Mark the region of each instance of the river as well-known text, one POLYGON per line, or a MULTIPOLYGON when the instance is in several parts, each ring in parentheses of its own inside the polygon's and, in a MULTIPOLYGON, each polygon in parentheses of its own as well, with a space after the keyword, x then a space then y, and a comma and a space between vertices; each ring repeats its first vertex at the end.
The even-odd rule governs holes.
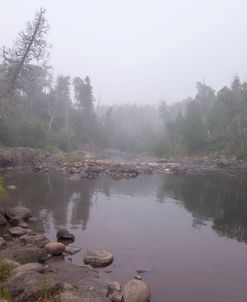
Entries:
POLYGON ((43 232, 51 240, 55 240, 57 228, 64 227, 74 234, 76 238, 74 244, 82 248, 81 252, 64 259, 80 265, 83 261, 83 255, 87 250, 104 249, 111 251, 115 257, 112 265, 101 270, 109 279, 116 280, 122 284, 137 274, 136 269, 146 271, 139 274, 150 284, 152 291, 152 302, 178 302, 182 301, 195 302, 220 302, 246 301, 247 289, 247 176, 242 174, 222 173, 215 172, 204 175, 145 175, 134 178, 117 181, 103 176, 93 180, 71 181, 68 176, 60 174, 23 174, 6 178, 7 185, 16 185, 17 190, 11 190, 1 203, 2 208, 20 204, 29 207, 42 222, 33 228, 43 232))

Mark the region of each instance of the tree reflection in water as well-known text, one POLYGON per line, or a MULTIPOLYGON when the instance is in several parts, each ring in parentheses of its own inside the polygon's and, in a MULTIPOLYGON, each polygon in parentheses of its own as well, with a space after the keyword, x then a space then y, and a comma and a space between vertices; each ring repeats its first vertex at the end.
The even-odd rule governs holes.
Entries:
POLYGON ((204 223, 209 220, 213 223, 212 228, 221 236, 226 236, 237 239, 237 240, 247 242, 247 176, 242 174, 216 173, 210 173, 206 175, 196 175, 164 176, 162 184, 158 191, 158 197, 161 202, 167 195, 182 202, 185 208, 192 213, 194 227, 204 223))
POLYGON ((152 202, 153 195, 156 194, 156 199, 160 202, 164 202, 168 198, 172 198, 183 204, 184 208, 192 213, 193 218, 192 225, 197 227, 206 223, 212 220, 212 228, 221 236, 226 236, 242 241, 247 242, 247 176, 242 174, 218 173, 209 173, 206 175, 165 175, 143 176, 133 179, 116 181, 109 178, 100 178, 95 180, 71 181, 67 176, 60 174, 33 174, 19 175, 12 177, 9 181, 15 184, 19 189, 15 191, 11 191, 8 197, 1 201, 2 207, 8 207, 20 203, 32 209, 35 214, 47 221, 51 220, 53 225, 74 228, 86 229, 90 213, 90 207, 97 202, 97 192, 101 192, 105 197, 118 196, 146 196, 150 195, 150 202, 152 202))
POLYGON ((95 182, 86 180, 82 182, 69 181, 69 178, 61 174, 28 174, 24 175, 18 175, 10 179, 19 189, 10 193, 12 194, 3 201, 3 205, 8 206, 11 204, 15 205, 20 203, 30 208, 38 216, 45 219, 52 219, 55 225, 60 226, 80 227, 85 230, 89 219, 90 208, 93 196, 95 195, 95 182))

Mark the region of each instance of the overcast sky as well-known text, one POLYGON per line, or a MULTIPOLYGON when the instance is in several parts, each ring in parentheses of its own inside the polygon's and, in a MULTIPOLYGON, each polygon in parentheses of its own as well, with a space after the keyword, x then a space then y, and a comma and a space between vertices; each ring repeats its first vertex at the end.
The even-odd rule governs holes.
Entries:
POLYGON ((50 62, 54 67, 54 73, 59 74, 84 77, 89 74, 92 82, 96 99, 100 94, 102 103, 156 103, 163 99, 170 103, 195 95, 195 82, 202 81, 216 89, 229 84, 235 74, 239 74, 242 80, 247 80, 247 20, 246 16, 247 8, 247 0, 115 0, 6 0, 1 0, 0 21, 0 45, 11 45, 19 30, 23 28, 27 20, 32 20, 35 10, 41 6, 47 9, 47 17, 51 27, 49 36, 49 40, 52 45, 50 62))

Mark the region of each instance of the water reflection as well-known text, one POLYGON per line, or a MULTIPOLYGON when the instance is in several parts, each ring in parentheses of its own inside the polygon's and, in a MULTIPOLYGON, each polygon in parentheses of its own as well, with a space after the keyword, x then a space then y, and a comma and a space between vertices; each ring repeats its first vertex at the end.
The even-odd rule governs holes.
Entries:
POLYGON ((15 184, 18 188, 18 190, 10 192, 8 198, 2 201, 3 206, 15 205, 19 203, 24 204, 32 209, 35 214, 46 220, 51 220, 55 226, 62 226, 76 228, 86 229, 90 216, 90 209, 92 205, 97 204, 98 194, 102 194, 107 198, 126 196, 129 198, 133 197, 150 196, 150 204, 155 195, 158 201, 162 203, 166 200, 172 198, 177 200, 193 215, 192 226, 197 227, 211 221, 213 229, 221 236, 226 236, 242 241, 247 242, 247 179, 246 175, 217 174, 176 176, 168 175, 142 176, 135 179, 116 181, 109 178, 101 178, 94 180, 72 181, 66 176, 59 174, 28 174, 26 175, 18 175, 7 180, 8 184, 15 184))
POLYGON ((193 225, 196 226, 203 224, 208 220, 211 220, 213 224, 213 228, 219 235, 237 239, 237 240, 247 242, 247 179, 246 175, 222 174, 212 174, 208 175, 167 176, 164 177, 163 181, 158 194, 160 202, 164 197, 168 195, 182 202, 185 208, 193 214, 193 225))
POLYGON ((71 181, 63 175, 55 174, 45 174, 33 175, 27 174, 29 175, 19 175, 12 178, 8 181, 16 184, 18 190, 12 191, 4 202, 7 205, 11 204, 15 205, 19 203, 29 207, 37 215, 46 219, 52 219, 56 225, 65 226, 81 226, 82 229, 86 229, 87 223, 89 219, 90 207, 92 201, 95 194, 95 185, 94 181, 75 182, 71 181))
POLYGON ((64 226, 75 235, 75 244, 82 248, 81 252, 72 256, 72 262, 82 265, 82 255, 89 249, 104 249, 112 251, 115 259, 114 264, 110 267, 111 273, 109 277, 122 283, 131 278, 136 274, 134 267, 147 267, 151 269, 143 277, 150 283, 152 290, 152 302, 161 301, 164 296, 167 301, 214 302, 222 301, 229 302, 235 301, 242 302, 246 301, 247 291, 246 287, 247 271, 247 246, 236 241, 247 241, 247 177, 243 175, 194 175, 178 176, 164 175, 142 176, 132 179, 116 181, 109 178, 99 178, 95 180, 71 181, 67 176, 51 174, 33 174, 16 176, 7 180, 8 185, 13 184, 17 186, 18 190, 9 192, 7 199, 1 201, 1 207, 15 206, 19 203, 31 208, 35 214, 43 220, 45 235, 51 240, 55 240, 57 226, 64 226), (222 240, 222 235, 238 240, 222 240))

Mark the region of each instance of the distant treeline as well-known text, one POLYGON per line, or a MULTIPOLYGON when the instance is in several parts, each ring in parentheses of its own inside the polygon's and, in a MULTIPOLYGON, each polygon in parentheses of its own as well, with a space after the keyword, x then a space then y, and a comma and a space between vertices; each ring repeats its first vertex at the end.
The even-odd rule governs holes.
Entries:
POLYGON ((47 48, 46 35, 49 28, 45 15, 45 9, 39 9, 33 21, 28 23, 26 27, 19 35, 12 48, 2 48, 0 55, 0 146, 25 146, 44 149, 51 152, 83 149, 87 145, 91 145, 101 148, 113 148, 130 152, 145 152, 161 156, 223 154, 243 158, 247 158, 247 82, 242 82, 236 75, 230 87, 224 87, 217 92, 210 87, 203 83, 198 83, 196 96, 170 106, 163 101, 159 106, 151 105, 118 105, 108 106, 100 104, 94 97, 91 81, 88 75, 84 78, 78 77, 72 78, 67 75, 59 75, 54 79, 51 71, 51 67, 47 65, 47 48))
POLYGON ((247 158, 247 82, 241 82, 237 75, 235 76, 229 88, 225 86, 217 92, 205 84, 201 83, 197 83, 197 92, 195 98, 190 98, 182 102, 169 107, 164 102, 160 108, 160 112, 164 122, 165 130, 164 144, 160 146, 160 151, 169 154, 223 154, 227 156, 236 156, 240 158, 247 158))

